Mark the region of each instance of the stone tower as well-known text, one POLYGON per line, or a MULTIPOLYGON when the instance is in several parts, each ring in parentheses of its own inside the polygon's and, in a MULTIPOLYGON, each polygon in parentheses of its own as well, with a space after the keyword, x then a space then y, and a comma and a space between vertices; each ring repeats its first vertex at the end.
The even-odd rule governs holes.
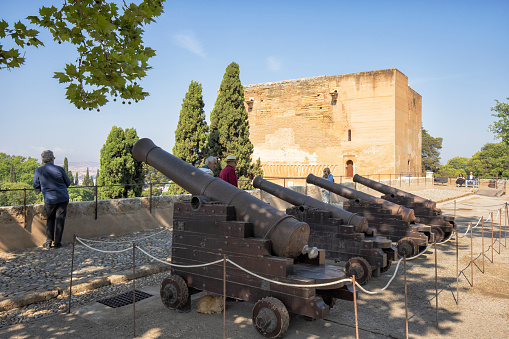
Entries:
POLYGON ((408 86, 408 78, 397 69, 382 70, 332 76, 324 76, 251 85, 244 86, 246 107, 250 126, 250 139, 254 146, 253 159, 261 159, 265 177, 305 177, 310 173, 321 175, 323 167, 329 167, 334 176, 370 175, 374 174, 385 175, 393 174, 414 175, 421 173, 422 97, 408 86))

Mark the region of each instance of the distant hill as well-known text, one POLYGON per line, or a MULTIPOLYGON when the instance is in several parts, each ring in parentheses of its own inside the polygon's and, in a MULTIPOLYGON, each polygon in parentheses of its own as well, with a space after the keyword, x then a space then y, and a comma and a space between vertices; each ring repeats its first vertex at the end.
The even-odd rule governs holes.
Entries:
MULTIPOLYGON (((88 166, 89 171, 89 175, 95 179, 96 174, 98 169, 100 169, 100 163, 98 162, 68 162, 68 168, 72 173, 74 177, 78 171, 78 178, 82 180, 85 176, 87 168, 88 166)), ((54 163, 59 166, 63 166, 63 162, 61 163, 54 163)))

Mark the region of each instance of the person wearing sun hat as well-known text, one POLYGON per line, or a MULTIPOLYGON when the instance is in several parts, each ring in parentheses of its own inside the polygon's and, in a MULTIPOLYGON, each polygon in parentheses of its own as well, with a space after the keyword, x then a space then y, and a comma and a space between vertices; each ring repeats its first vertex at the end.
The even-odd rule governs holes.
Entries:
POLYGON ((227 165, 224 169, 222 169, 219 175, 219 178, 235 186, 236 187, 238 187, 238 179, 235 170, 237 164, 237 160, 235 155, 228 155, 226 159, 227 165))

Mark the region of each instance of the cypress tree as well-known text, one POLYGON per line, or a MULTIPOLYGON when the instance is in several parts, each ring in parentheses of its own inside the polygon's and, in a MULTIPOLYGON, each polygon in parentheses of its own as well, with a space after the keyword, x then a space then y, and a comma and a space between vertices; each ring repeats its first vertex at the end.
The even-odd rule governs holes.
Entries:
POLYGON ((98 177, 99 179, 99 169, 97 169, 96 174, 95 181, 95 185, 98 185, 97 182, 98 177))
POLYGON ((100 162, 100 168, 96 180, 98 186, 107 185, 99 190, 99 196, 103 199, 127 198, 130 197, 141 196, 144 180, 144 173, 142 163, 134 159, 131 152, 134 144, 139 138, 134 128, 124 130, 114 125, 107 138, 106 142, 101 149, 100 162), (125 185, 127 184, 140 184, 131 186, 107 186, 110 185, 125 185))
MULTIPOLYGON (((68 165, 68 161, 67 157, 64 157, 63 168, 66 173, 69 173, 68 165)), ((69 178, 71 178, 70 176, 69 178)))
POLYGON ((78 186, 79 184, 78 172, 76 172, 74 183, 74 185, 78 186))
POLYGON ((90 184, 89 168, 87 166, 86 174, 83 181, 83 186, 89 186, 90 184))
POLYGON ((11 164, 10 173, 10 182, 13 183, 17 182, 16 178, 16 174, 14 166, 14 164, 11 164))
POLYGON ((74 185, 74 177, 72 173, 73 172, 69 170, 67 173, 69 178, 71 182, 71 185, 74 185))
MULTIPOLYGON (((237 164, 236 171, 239 178, 239 185, 243 188, 250 188, 250 184, 241 181, 247 179, 251 180, 257 175, 262 175, 261 165, 259 159, 254 163, 252 162, 253 146, 249 139, 249 128, 247 111, 244 105, 244 92, 239 75, 239 65, 233 61, 226 69, 213 110, 210 117, 211 121, 209 138, 208 139, 206 152, 210 155, 216 155, 224 159, 231 154, 237 157, 237 164)), ((219 171, 225 165, 225 161, 223 160, 216 170, 219 171)))
POLYGON ((180 112, 178 124, 175 133, 175 144, 173 148, 173 155, 195 166, 199 164, 203 159, 203 150, 207 139, 208 127, 205 120, 204 105, 202 94, 202 84, 191 80, 189 87, 182 104, 182 108, 180 112))
MULTIPOLYGON (((207 138, 208 126, 205 120, 204 105, 202 94, 202 85, 195 81, 191 81, 187 92, 183 101, 178 123, 175 133, 175 144, 173 148, 173 155, 189 163, 194 166, 200 165, 203 160, 203 151, 207 138)), ((185 193, 185 190, 172 184, 172 194, 179 194, 185 193)))

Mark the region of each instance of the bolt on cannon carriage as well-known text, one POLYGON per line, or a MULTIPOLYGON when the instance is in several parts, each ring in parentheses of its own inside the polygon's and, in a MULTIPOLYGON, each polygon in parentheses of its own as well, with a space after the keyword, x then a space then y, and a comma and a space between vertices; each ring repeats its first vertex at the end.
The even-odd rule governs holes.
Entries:
POLYGON ((159 148, 149 139, 143 138, 134 145, 132 152, 135 159, 151 165, 193 195, 190 201, 175 203, 173 232, 171 276, 163 280, 160 290, 161 299, 165 305, 171 309, 189 310, 191 295, 203 291, 220 294, 228 297, 255 303, 252 316, 254 326, 259 333, 268 338, 282 338, 289 327, 289 313, 299 314, 315 319, 325 319, 337 299, 354 300, 351 285, 341 281, 346 275, 343 268, 333 265, 325 265, 325 251, 308 247, 309 226, 267 204, 222 180, 211 176, 159 148), (226 258, 227 262, 222 261, 211 263, 226 258))
POLYGON ((372 276, 377 277, 390 268, 391 262, 397 260, 397 250, 390 239, 377 235, 377 230, 369 227, 366 218, 346 211, 338 207, 318 200, 290 189, 273 183, 258 176, 253 181, 253 186, 296 206, 286 209, 287 214, 295 216, 299 221, 306 222, 310 227, 310 233, 309 244, 325 249, 326 258, 338 262, 346 262, 345 270, 348 276, 355 275, 356 281, 362 284, 367 283, 372 276))
POLYGON ((455 216, 450 216, 442 215, 442 211, 436 207, 436 202, 418 196, 405 191, 368 179, 357 174, 353 176, 353 181, 364 185, 365 186, 384 194, 381 198, 414 210, 415 216, 418 217, 421 223, 431 226, 431 233, 433 233, 437 242, 443 241, 445 239, 449 238, 456 229, 455 216))
POLYGON ((421 221, 415 215, 413 210, 380 198, 377 198, 365 193, 350 188, 343 185, 331 182, 313 175, 309 174, 305 180, 309 183, 323 188, 350 200, 343 203, 344 209, 348 211, 365 217, 368 221, 370 226, 376 228, 380 235, 384 236, 397 243, 397 248, 399 256, 403 256, 410 257, 416 255, 428 246, 428 237, 431 232, 431 227, 417 222, 421 221))

